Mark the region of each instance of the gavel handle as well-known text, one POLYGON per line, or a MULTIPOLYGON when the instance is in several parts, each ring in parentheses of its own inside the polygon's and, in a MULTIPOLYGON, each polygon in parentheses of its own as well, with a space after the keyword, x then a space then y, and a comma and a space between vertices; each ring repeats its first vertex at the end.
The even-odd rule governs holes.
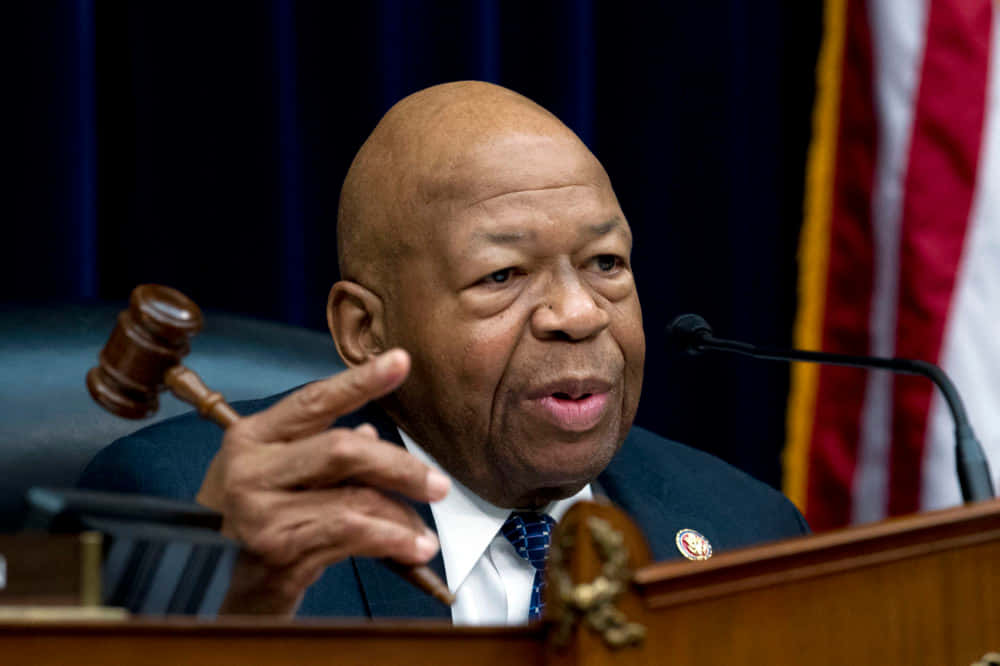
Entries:
MULTIPOLYGON (((202 417, 213 421, 224 429, 236 423, 241 417, 225 400, 221 394, 208 388, 196 373, 179 363, 166 371, 165 384, 177 398, 194 406, 202 417)), ((419 588, 445 604, 450 605, 454 603, 454 597, 445 584, 430 568, 424 565, 414 566, 403 565, 392 560, 385 560, 386 564, 419 588)))
POLYGON ((220 393, 209 389, 195 372, 178 363, 167 371, 165 377, 165 384, 177 398, 194 406, 202 417, 213 421, 224 429, 236 423, 240 418, 237 412, 228 404, 220 393))

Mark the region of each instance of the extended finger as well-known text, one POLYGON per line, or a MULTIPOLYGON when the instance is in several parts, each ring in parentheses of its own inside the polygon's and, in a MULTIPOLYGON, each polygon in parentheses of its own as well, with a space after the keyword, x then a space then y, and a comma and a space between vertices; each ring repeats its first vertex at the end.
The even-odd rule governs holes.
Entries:
POLYGON ((380 537, 377 524, 372 523, 370 533, 372 541, 356 542, 354 548, 338 545, 319 548, 305 553, 289 565, 276 569, 266 567, 266 575, 272 580, 265 584, 266 594, 242 594, 231 602, 227 594, 227 602, 234 611, 245 615, 247 606, 260 608, 259 612, 274 613, 293 613, 306 589, 318 580, 327 567, 355 555, 388 558, 400 563, 405 567, 427 563, 438 549, 425 547, 411 546, 407 538, 399 539, 391 525, 386 526, 389 539, 380 537), (368 543, 379 545, 369 547, 368 543))
POLYGON ((355 490, 338 489, 331 491, 275 494, 270 510, 256 513, 270 518, 257 524, 253 521, 243 526, 250 531, 250 538, 243 538, 246 547, 242 550, 222 612, 294 613, 307 587, 316 581, 326 567, 355 554, 387 554, 409 564, 423 563, 432 557, 438 547, 435 535, 425 526, 413 508, 387 497, 355 490), (345 521, 330 520, 331 511, 342 510, 349 506, 352 512, 370 515, 375 523, 355 529, 353 538, 348 530, 335 531, 334 526, 345 521), (387 539, 378 535, 386 529, 387 539))
POLYGON ((377 439, 378 437, 378 433, 375 427, 369 423, 365 423, 358 426, 353 430, 358 434, 363 435, 370 438, 377 439))
POLYGON ((451 487, 447 476, 423 463, 399 446, 352 430, 334 429, 279 447, 259 447, 255 453, 255 468, 267 471, 264 479, 270 487, 291 490, 301 488, 322 488, 347 483, 372 486, 381 489, 400 493, 418 501, 431 502, 441 500, 451 487))
POLYGON ((438 545, 435 535, 426 527, 413 507, 371 488, 361 487, 343 487, 334 489, 291 493, 275 493, 268 499, 255 498, 253 506, 243 507, 246 519, 235 532, 248 549, 275 567, 286 566, 317 550, 325 550, 331 554, 340 553, 340 560, 349 555, 400 556, 406 561, 424 561, 436 552, 438 545))
POLYGON ((268 409, 243 419, 240 425, 241 430, 257 441, 266 442, 291 441, 326 429, 338 418, 359 408, 365 404, 390 392, 399 386, 407 376, 410 366, 409 356, 402 349, 392 349, 362 365, 345 370, 326 379, 314 382, 287 396, 268 409))
POLYGON ((298 562, 308 559, 321 562, 325 567, 353 556, 357 556, 392 559, 404 564, 422 564, 427 562, 438 552, 439 544, 435 534, 429 530, 419 532, 411 530, 401 529, 398 523, 376 517, 368 517, 343 532, 351 537, 304 553, 298 562))

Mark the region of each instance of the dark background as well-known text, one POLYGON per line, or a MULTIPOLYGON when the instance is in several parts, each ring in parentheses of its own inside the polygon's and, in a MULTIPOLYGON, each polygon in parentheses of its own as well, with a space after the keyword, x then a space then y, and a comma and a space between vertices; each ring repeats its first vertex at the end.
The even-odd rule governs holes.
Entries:
POLYGON ((334 224, 340 183, 356 150, 385 110, 402 96, 433 83, 466 78, 492 80, 527 95, 552 110, 579 134, 606 166, 636 237, 633 261, 643 304, 648 346, 646 382, 638 419, 641 425, 716 453, 772 484, 779 484, 788 368, 735 358, 681 358, 664 347, 663 327, 678 313, 703 313, 719 335, 778 345, 790 345, 795 302, 796 252, 822 3, 737 0, 713 2, 491 1, 420 2, 226 1, 65 2, 22 0, 0 8, 6 114, 4 128, 2 300, 9 303, 123 301, 138 282, 158 282, 178 287, 204 306, 323 329, 326 292, 337 276, 334 224))

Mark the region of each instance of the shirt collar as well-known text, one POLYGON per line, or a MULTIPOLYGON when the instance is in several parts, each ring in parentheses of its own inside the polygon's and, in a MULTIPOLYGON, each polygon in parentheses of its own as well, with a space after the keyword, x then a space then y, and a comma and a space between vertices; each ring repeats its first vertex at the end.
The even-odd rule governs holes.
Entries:
MULTIPOLYGON (((437 529, 449 589, 454 594, 465 580, 511 513, 511 509, 496 507, 483 499, 452 477, 452 488, 445 498, 430 505, 437 529)), ((558 521, 575 502, 594 498, 589 483, 574 496, 551 503, 542 510, 558 521)), ((400 435, 407 450, 419 460, 451 477, 442 467, 407 434, 399 428, 400 435)))

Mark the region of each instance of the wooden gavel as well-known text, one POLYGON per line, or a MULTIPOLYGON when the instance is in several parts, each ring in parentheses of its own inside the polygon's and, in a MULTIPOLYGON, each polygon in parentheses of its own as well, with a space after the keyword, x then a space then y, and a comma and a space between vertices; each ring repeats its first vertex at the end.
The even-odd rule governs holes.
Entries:
MULTIPOLYGON (((131 294, 129 307, 118 315, 117 324, 99 355, 98 364, 87 373, 86 383, 91 395, 99 404, 112 413, 125 418, 137 419, 152 415, 159 407, 158 394, 167 388, 178 398, 194 406, 201 416, 216 423, 225 429, 239 420, 240 416, 225 400, 221 394, 208 388, 197 374, 179 362, 190 350, 190 339, 202 329, 203 318, 200 308, 184 294, 166 286, 146 284, 136 287, 131 294)), ((427 566, 408 566, 386 559, 386 564, 419 588, 448 605, 454 603, 454 598, 443 581, 427 566)))
POLYGON ((159 407, 158 394, 168 388, 176 397, 196 407, 200 415, 226 428, 238 420, 239 416, 228 404, 220 393, 209 390, 197 374, 179 363, 190 350, 189 340, 203 327, 203 318, 200 308, 185 295, 171 288, 159 285, 140 285, 132 291, 129 308, 119 313, 117 325, 99 356, 99 364, 87 373, 87 385, 92 397, 107 410, 124 418, 137 419, 152 415, 159 407))

